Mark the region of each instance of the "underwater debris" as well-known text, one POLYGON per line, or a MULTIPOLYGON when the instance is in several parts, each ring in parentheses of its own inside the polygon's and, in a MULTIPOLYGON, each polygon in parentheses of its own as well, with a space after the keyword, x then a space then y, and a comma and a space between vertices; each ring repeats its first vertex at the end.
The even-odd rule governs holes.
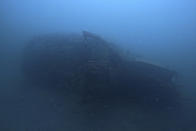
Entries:
POLYGON ((29 42, 24 50, 24 59, 23 64, 25 76, 34 84, 47 86, 58 90, 60 84, 61 89, 65 89, 80 96, 83 103, 88 104, 102 103, 104 105, 117 103, 130 105, 132 103, 141 103, 152 106, 159 106, 167 108, 169 106, 173 106, 177 104, 177 100, 179 96, 175 84, 172 80, 176 74, 174 72, 159 66, 135 60, 129 60, 123 56, 121 54, 112 44, 89 32, 83 31, 82 35, 59 35, 40 36, 38 39, 36 38, 29 42), (90 40, 86 38, 90 36, 90 40))

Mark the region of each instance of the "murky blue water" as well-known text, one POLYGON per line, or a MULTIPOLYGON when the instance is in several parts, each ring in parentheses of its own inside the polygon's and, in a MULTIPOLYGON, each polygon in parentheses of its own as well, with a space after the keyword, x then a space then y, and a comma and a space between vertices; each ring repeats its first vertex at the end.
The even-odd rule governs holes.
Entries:
POLYGON ((0 130, 9 131, 32 131, 36 130, 46 131, 53 130, 62 131, 66 130, 71 131, 102 131, 106 130, 119 131, 144 131, 148 130, 151 131, 155 130, 164 131, 195 131, 196 110, 196 80, 195 82, 196 74, 196 37, 195 39, 196 31, 196 2, 192 0, 134 0, 130 1, 126 0, 123 1, 117 0, 58 0, 0 0, 0 15, 1 19, 0 28, 0 85, 0 130), (169 115, 162 111, 155 111, 144 109, 135 105, 129 108, 121 107, 115 107, 107 110, 100 115, 92 115, 89 109, 79 104, 77 96, 64 93, 60 93, 47 88, 37 87, 28 82, 23 74, 23 68, 21 65, 25 44, 32 38, 41 34, 60 33, 68 33, 73 32, 80 33, 83 29, 100 35, 107 40, 115 43, 125 50, 129 50, 135 54, 139 59, 174 70, 178 73, 179 77, 177 81, 182 99, 180 101, 182 105, 181 109, 175 111, 177 115, 169 115))

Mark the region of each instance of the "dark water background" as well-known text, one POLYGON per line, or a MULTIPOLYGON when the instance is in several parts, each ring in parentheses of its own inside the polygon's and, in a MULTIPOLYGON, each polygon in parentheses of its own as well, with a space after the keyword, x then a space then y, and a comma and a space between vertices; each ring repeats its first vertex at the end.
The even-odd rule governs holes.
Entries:
POLYGON ((196 2, 193 0, 134 0, 130 1, 126 0, 71 0, 1 0, 0 3, 0 94, 0 130, 5 131, 34 131, 63 130, 74 131, 83 130, 87 131, 112 130, 116 131, 125 130, 142 131, 146 130, 175 131, 195 131, 196 111, 196 88, 196 58, 196 2), (76 104, 77 99, 75 96, 71 96, 48 90, 45 88, 38 88, 34 87, 27 82, 23 76, 21 64, 22 53, 25 43, 35 35, 60 32, 80 32, 85 29, 99 34, 109 41, 115 42, 123 48, 129 49, 136 54, 139 58, 177 71, 179 75, 178 85, 180 85, 179 90, 182 95, 183 110, 180 116, 170 119, 162 113, 158 112, 153 112, 135 107, 128 109, 122 107, 114 109, 102 117, 94 119, 92 115, 87 117, 83 112, 83 108, 76 104), (177 122, 176 119, 182 119, 177 122))

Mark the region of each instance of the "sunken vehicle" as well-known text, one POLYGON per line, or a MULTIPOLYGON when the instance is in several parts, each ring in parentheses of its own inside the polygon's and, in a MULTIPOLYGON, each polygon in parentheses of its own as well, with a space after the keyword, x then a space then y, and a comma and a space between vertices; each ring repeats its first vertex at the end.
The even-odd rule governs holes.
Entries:
POLYGON ((83 30, 82 35, 76 34, 63 35, 61 34, 56 34, 40 36, 33 39, 27 44, 24 50, 24 54, 23 67, 26 78, 34 84, 43 87, 51 88, 57 90, 66 91, 81 97, 81 102, 88 105, 92 104, 102 106, 106 104, 112 105, 119 104, 127 105, 138 104, 150 107, 159 107, 167 109, 176 107, 178 104, 179 94, 177 90, 176 83, 172 80, 176 76, 175 72, 159 66, 136 60, 124 55, 123 51, 113 44, 106 41, 97 35, 83 30))

